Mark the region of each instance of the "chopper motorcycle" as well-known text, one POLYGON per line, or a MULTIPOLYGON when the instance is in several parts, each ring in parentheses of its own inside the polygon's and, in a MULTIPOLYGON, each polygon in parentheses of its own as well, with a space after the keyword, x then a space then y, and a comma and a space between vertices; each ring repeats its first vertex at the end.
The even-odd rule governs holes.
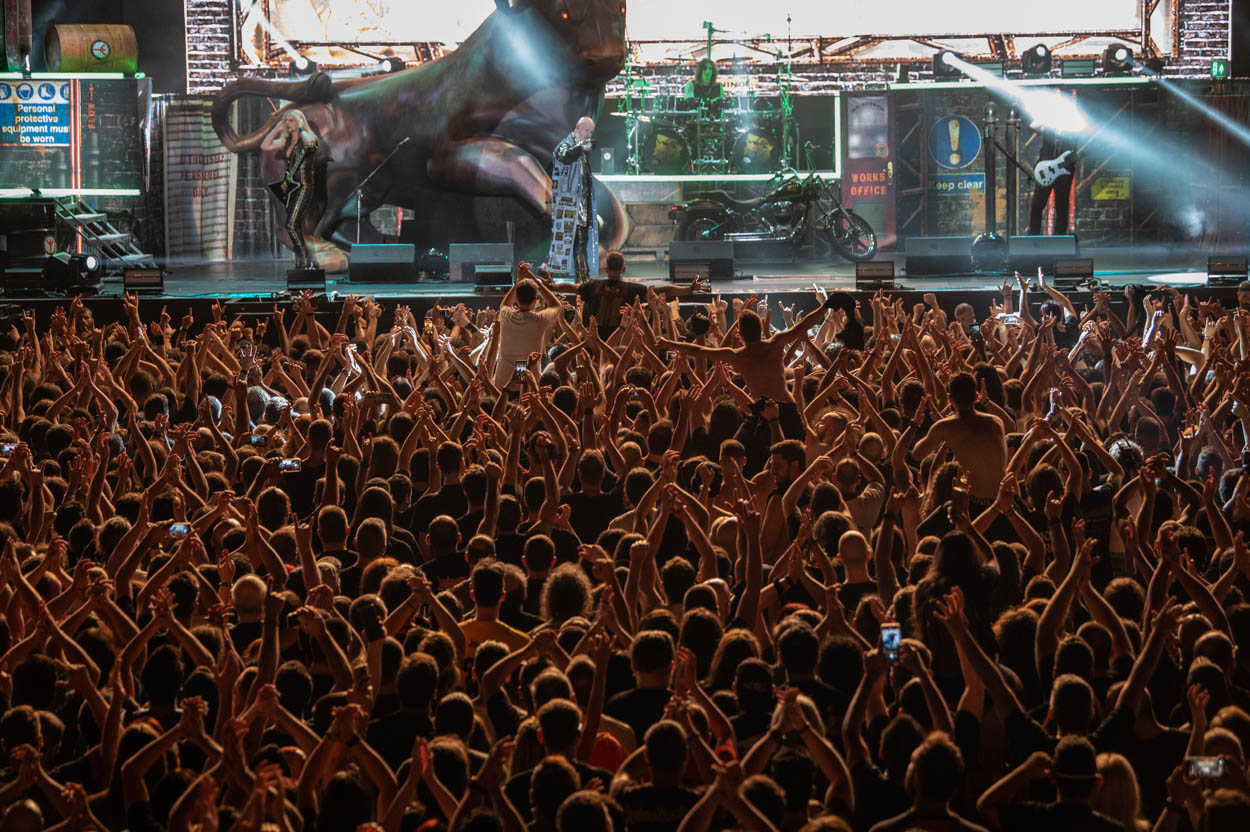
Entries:
POLYGON ((876 235, 867 221, 844 206, 838 196, 840 181, 823 179, 814 171, 803 177, 791 167, 774 175, 767 194, 756 199, 738 200, 723 191, 713 191, 671 207, 668 215, 677 228, 676 239, 684 241, 730 240, 735 241, 781 241, 790 243, 797 255, 807 253, 816 260, 830 260, 835 252, 853 262, 864 262, 872 259, 877 249, 876 235))

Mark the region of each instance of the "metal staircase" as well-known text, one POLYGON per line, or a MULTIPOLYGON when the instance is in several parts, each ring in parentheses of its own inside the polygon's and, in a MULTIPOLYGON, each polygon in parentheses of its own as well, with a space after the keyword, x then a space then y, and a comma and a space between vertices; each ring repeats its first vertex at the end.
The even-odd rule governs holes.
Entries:
POLYGON ((119 231, 110 221, 106 213, 97 211, 76 195, 57 200, 57 218, 73 229, 86 251, 93 252, 100 258, 102 273, 108 275, 119 275, 127 268, 155 268, 157 264, 153 255, 141 251, 131 233, 119 231))

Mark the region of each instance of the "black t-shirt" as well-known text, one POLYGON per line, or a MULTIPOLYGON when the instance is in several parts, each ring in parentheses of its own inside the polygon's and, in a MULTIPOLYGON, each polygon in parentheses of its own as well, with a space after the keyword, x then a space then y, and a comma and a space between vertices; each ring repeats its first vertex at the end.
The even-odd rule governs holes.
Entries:
POLYGON ((315 508, 314 496, 316 481, 325 475, 325 462, 318 464, 304 464, 300 470, 284 473, 281 478, 279 487, 289 496, 293 511, 301 518, 309 516, 315 508))
POLYGON ((768 731, 771 724, 771 713, 764 711, 755 713, 751 712, 741 712, 728 719, 741 748, 746 741, 756 739, 768 731))
POLYGON ((541 604, 541 599, 545 584, 546 579, 542 577, 527 576, 527 585, 525 601, 523 607, 524 611, 533 616, 540 616, 541 604))
POLYGON ((419 567, 426 577, 435 587, 437 591, 442 591, 453 587, 469 577, 469 569, 464 551, 459 551, 438 557, 424 563, 419 567))
POLYGON ((355 565, 359 557, 357 552, 351 549, 339 548, 323 551, 318 558, 334 558, 339 562, 340 570, 355 565))
POLYGON ((457 519, 457 525, 459 530, 461 541, 461 545, 467 545, 468 541, 476 534, 484 515, 484 511, 480 509, 475 511, 468 511, 457 519))
POLYGON ((844 583, 839 593, 839 599, 849 615, 853 615, 861 599, 866 595, 877 592, 877 584, 871 580, 862 582, 844 583))
POLYGON ((616 694, 607 701, 604 710, 606 714, 629 725, 633 729, 637 743, 642 744, 647 730, 663 718, 664 709, 674 693, 668 689, 636 688, 616 694))
POLYGON ((416 536, 408 530, 398 525, 394 525, 391 530, 388 545, 390 555, 403 563, 415 565, 421 562, 422 557, 416 536))
POLYGON ((262 637, 263 623, 259 621, 237 623, 229 628, 229 634, 236 651, 242 654, 251 643, 262 637))
POLYGON ((604 493, 593 495, 576 492, 566 496, 563 502, 571 508, 569 522, 579 539, 585 543, 594 543, 600 534, 607 529, 612 519, 624 512, 625 507, 622 495, 604 493))
POLYGON ((893 817, 901 807, 910 804, 910 797, 903 785, 892 781, 868 759, 862 757, 850 770, 851 778, 855 796, 854 828, 866 830, 874 824, 893 817))
POLYGON ((1000 824, 1003 829, 1015 832, 1052 832, 1057 829, 1066 832, 1127 832, 1121 824, 1083 805, 1063 802, 1041 803, 1022 801, 1002 808, 999 812, 1000 824))
POLYGON ((527 611, 519 604, 510 598, 500 607, 499 620, 519 631, 528 633, 544 623, 540 617, 527 611))
POLYGON ((615 796, 622 809, 626 827, 631 832, 669 832, 678 828, 686 815, 699 799, 699 792, 683 786, 670 788, 647 784, 632 784, 617 790, 615 796))
POLYGON ((794 680, 791 684, 803 694, 811 698, 824 722, 826 735, 831 736, 840 736, 841 721, 849 704, 849 699, 845 694, 817 679, 808 679, 804 680, 794 680))
POLYGON ((1130 763, 1138 781, 1143 807, 1148 818, 1156 818, 1162 811, 1167 797, 1166 780, 1185 757, 1190 732, 1173 728, 1166 728, 1158 736, 1144 740, 1133 737, 1127 739, 1118 749, 1130 763))
POLYGON ((523 567, 522 559, 526 536, 516 531, 498 533, 495 539, 495 550, 496 558, 502 563, 523 567))
MULTIPOLYGON (((530 768, 517 774, 508 780, 504 787, 504 791, 509 800, 527 822, 532 820, 532 805, 530 801, 530 788, 534 769, 530 768)), ((605 787, 611 782, 612 773, 602 769, 575 760, 570 762, 577 771, 583 788, 592 780, 598 778, 605 787)))
POLYGON ((386 762, 392 771, 396 771, 410 757, 416 737, 434 738, 434 727, 429 715, 408 711, 399 711, 371 721, 367 730, 366 741, 386 762))
MULTIPOLYGON (((1049 734, 1041 725, 1021 710, 1012 710, 1005 718, 1004 723, 1012 765, 1018 765, 1036 750, 1052 754, 1059 738, 1049 734)), ((1130 736, 1133 728, 1134 716, 1128 708, 1122 706, 1111 710, 1097 727, 1087 737, 1099 752, 1114 750, 1130 736)))
POLYGON ((446 515, 454 519, 464 516, 468 510, 468 502, 460 483, 447 483, 436 493, 423 496, 405 512, 403 526, 414 534, 425 534, 431 521, 439 515, 446 515))
POLYGON ((596 317, 601 333, 614 331, 620 323, 622 306, 631 304, 637 299, 646 299, 646 288, 638 284, 623 280, 598 279, 580 285, 578 293, 583 302, 583 324, 588 326, 591 316, 596 317))

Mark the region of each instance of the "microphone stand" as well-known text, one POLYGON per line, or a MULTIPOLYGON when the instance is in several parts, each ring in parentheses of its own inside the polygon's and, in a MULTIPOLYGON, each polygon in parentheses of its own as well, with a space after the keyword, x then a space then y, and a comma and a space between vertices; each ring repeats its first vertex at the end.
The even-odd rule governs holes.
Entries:
POLYGON ((391 159, 402 147, 410 141, 410 137, 404 137, 392 150, 359 184, 348 196, 356 195, 357 201, 357 208, 356 212, 357 226, 356 244, 360 245, 361 225, 361 197, 363 188, 391 159))

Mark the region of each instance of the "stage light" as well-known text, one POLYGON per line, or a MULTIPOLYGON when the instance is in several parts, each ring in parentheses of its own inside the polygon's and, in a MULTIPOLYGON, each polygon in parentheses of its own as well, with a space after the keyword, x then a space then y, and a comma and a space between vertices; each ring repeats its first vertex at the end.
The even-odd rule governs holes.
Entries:
POLYGON ((1052 55, 1050 49, 1045 45, 1040 43, 1025 51, 1021 56, 1021 66, 1025 75, 1049 75, 1052 69, 1052 55))
POLYGON ((1104 51, 1103 75, 1122 75, 1131 73, 1134 66, 1133 53, 1131 49, 1121 44, 1113 44, 1104 51))
POLYGON ((98 281, 95 273, 99 265, 98 258, 89 254, 72 254, 61 252, 49 257, 42 270, 43 289, 54 291, 79 291, 95 287, 98 281))
POLYGON ((935 79, 952 79, 961 77, 961 72, 959 64, 963 63, 961 57, 956 53, 950 50, 942 50, 933 55, 933 71, 935 79))
POLYGON ((991 274, 1006 273, 1009 263, 1009 246, 1007 240, 993 231, 980 234, 972 241, 970 250, 973 267, 978 272, 991 274))
POLYGON ((399 72, 405 69, 406 65, 404 61, 399 57, 391 56, 380 61, 378 67, 382 72, 387 73, 399 72))

